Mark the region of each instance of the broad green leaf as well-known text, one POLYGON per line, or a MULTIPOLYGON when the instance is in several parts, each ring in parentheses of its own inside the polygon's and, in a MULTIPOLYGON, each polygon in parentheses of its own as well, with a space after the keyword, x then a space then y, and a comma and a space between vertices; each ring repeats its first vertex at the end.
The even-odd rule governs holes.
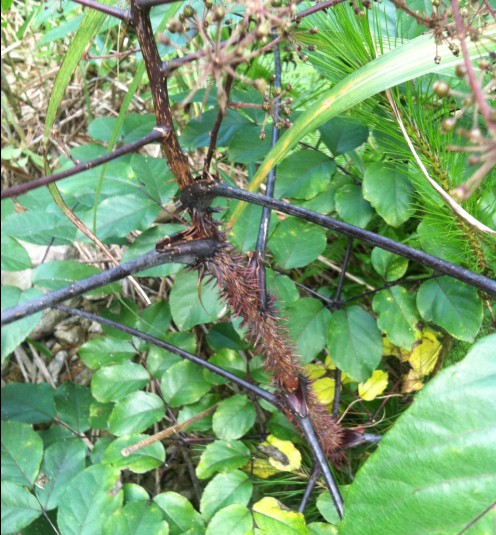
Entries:
POLYGON ((186 330, 196 325, 213 321, 221 317, 225 310, 225 306, 219 300, 215 287, 211 284, 207 284, 203 282, 199 286, 198 279, 198 273, 191 271, 183 271, 177 275, 170 296, 170 305, 173 319, 176 325, 182 330, 186 330))
POLYGON ((338 535, 338 528, 333 525, 321 522, 312 522, 307 525, 310 535, 338 535))
POLYGON ((363 197, 361 188, 357 185, 353 184, 345 184, 337 190, 334 197, 336 210, 342 219, 348 223, 360 227, 365 228, 374 215, 369 203, 363 197))
POLYGON ((496 390, 496 362, 494 358, 495 334, 476 342, 463 361, 441 371, 417 396, 415 401, 399 418, 392 429, 385 434, 378 449, 363 465, 350 488, 345 504, 345 512, 340 534, 345 535, 369 535, 371 526, 377 534, 397 533, 399 525, 403 534, 434 533, 460 533, 493 503, 496 486, 496 475, 494 469, 494 452, 496 448, 496 414, 488 400, 493 398, 496 390))
POLYGON ((182 360, 172 366, 162 375, 161 384, 162 395, 167 403, 172 407, 178 407, 182 405, 196 402, 209 391, 211 387, 210 383, 205 380, 203 373, 203 369, 198 365, 186 360, 182 360))
MULTIPOLYGON (((253 204, 249 204, 241 216, 232 227, 229 234, 232 243, 244 252, 255 250, 258 234, 258 225, 253 225, 252 221, 260 221, 262 213, 262 207, 253 204)), ((277 222, 277 217, 275 213, 271 213, 269 228, 269 235, 277 222)))
POLYGON ((43 442, 39 435, 28 424, 14 421, 1 421, 1 477, 2 481, 8 481, 25 486, 32 486, 35 482, 37 478, 43 456, 43 442))
POLYGON ((270 269, 266 268, 267 284, 268 291, 272 294, 275 295, 278 300, 278 306, 283 306, 285 307, 290 306, 299 300, 300 296, 297 288, 294 282, 287 276, 276 272, 270 269))
POLYGON ((356 305, 332 314, 328 336, 328 348, 334 363, 343 371, 358 382, 366 381, 379 364, 382 353, 382 337, 373 317, 356 305))
POLYGON ((123 485, 124 499, 124 503, 128 504, 130 502, 142 501, 147 502, 151 499, 147 491, 141 486, 137 484, 133 483, 126 483, 123 485))
MULTIPOLYGON (((240 377, 245 377, 247 370, 247 364, 243 357, 238 352, 231 349, 222 349, 215 353, 208 359, 210 363, 215 365, 240 377)), ((207 381, 214 385, 224 384, 229 381, 214 373, 204 369, 204 375, 207 381)))
POLYGON ((366 401, 371 401, 375 399, 378 395, 382 394, 387 387, 388 383, 388 373, 382 370, 375 370, 370 378, 366 382, 358 384, 358 393, 361 398, 366 401))
POLYGON ((466 261, 466 242, 463 236, 459 233, 456 220, 450 216, 448 220, 442 216, 431 214, 425 215, 417 228, 418 237, 422 248, 428 253, 453 263, 460 264, 466 261))
POLYGON ((191 535, 203 535, 205 531, 204 523, 199 513, 193 507, 189 501, 183 496, 174 492, 164 492, 154 497, 153 500, 161 509, 169 526, 170 531, 170 535, 180 535, 184 534, 191 535))
POLYGON ((122 505, 123 494, 121 488, 119 471, 106 465, 98 464, 85 469, 73 478, 66 488, 65 498, 59 504, 57 519, 58 527, 64 535, 93 535, 97 533, 101 533, 102 527, 108 517, 122 505))
POLYGON ((236 470, 225 474, 218 474, 208 483, 203 492, 200 503, 200 510, 204 519, 208 522, 213 517, 215 513, 229 505, 234 504, 247 505, 252 495, 253 486, 246 473, 236 470))
POLYGON ((415 210, 413 205, 414 189, 410 182, 407 175, 401 167, 393 167, 390 165, 382 162, 373 164, 368 166, 364 175, 363 184, 363 195, 370 203, 384 220, 393 227, 397 227, 409 219, 413 214, 415 210))
POLYGON ((312 298, 302 298, 295 303, 294 306, 286 310, 287 321, 286 325, 289 330, 290 336, 295 345, 296 352, 301 358, 302 365, 308 363, 324 348, 326 341, 328 327, 331 317, 331 313, 322 304, 319 300, 312 298))
POLYGON ((260 139, 261 126, 250 124, 234 132, 229 142, 228 151, 230 161, 238 163, 249 163, 259 161, 266 155, 270 148, 270 135, 264 139, 260 139))
MULTIPOLYGON (((148 371, 153 377, 158 378, 173 365, 183 360, 180 356, 156 346, 151 346, 148 352, 147 359, 147 367, 148 371)), ((176 333, 169 333, 161 338, 171 344, 191 353, 196 353, 196 339, 193 333, 185 332, 180 332, 176 333)))
POLYGON ((235 440, 228 441, 220 440, 216 440, 206 446, 201 455, 200 460, 196 469, 196 473, 199 479, 206 479, 210 477, 216 472, 228 472, 245 465, 250 460, 250 451, 241 441, 235 440))
POLYGON ((409 260, 394 254, 377 247, 372 250, 371 257, 371 263, 377 273, 383 277, 383 279, 389 282, 400 279, 407 271, 409 260))
POLYGON ((9 481, 3 481, 1 488, 1 518, 2 534, 17 533, 23 528, 27 526, 42 514, 42 510, 40 505, 36 499, 26 488, 9 481))
POLYGON ((212 518, 208 525, 206 532, 206 535, 218 535, 223 533, 231 535, 253 535, 253 521, 252 514, 246 506, 239 504, 231 504, 218 511, 212 518))
POLYGON ((136 349, 131 342, 127 340, 117 339, 113 337, 92 338, 80 347, 78 353, 85 365, 91 369, 97 369, 116 364, 120 364, 129 360, 136 355, 136 349))
POLYGON ((274 195, 276 198, 289 197, 300 199, 310 199, 324 191, 329 184, 330 178, 336 169, 335 163, 326 155, 320 152, 309 150, 301 150, 287 157, 277 168, 277 178, 274 195))
POLYGON ((94 374, 91 383, 91 391, 96 400, 104 403, 110 401, 116 401, 123 398, 129 394, 147 385, 150 379, 148 373, 144 367, 134 362, 125 362, 127 363, 103 367, 94 374))
POLYGON ((274 498, 270 497, 264 497, 253 505, 253 514, 255 522, 259 529, 261 534, 266 535, 309 535, 309 531, 306 525, 303 514, 291 510, 287 508, 274 498))
MULTIPOLYGON (((130 113, 126 115, 118 132, 118 139, 120 143, 127 144, 137 141, 150 132, 156 126, 156 120, 154 114, 144 114, 130 113)), ((88 126, 88 133, 93 139, 105 142, 109 142, 112 138, 113 133, 118 120, 116 117, 96 117, 88 126)))
POLYGON ((149 438, 150 435, 138 434, 136 435, 124 436, 114 440, 106 448, 103 455, 103 462, 116 468, 123 469, 128 469, 134 473, 141 474, 150 471, 155 468, 162 465, 165 461, 165 451, 161 442, 156 442, 137 451, 126 456, 122 455, 122 450, 143 440, 149 438))
POLYGON ((164 403, 160 397, 155 394, 139 391, 130 394, 117 402, 108 420, 108 429, 110 433, 118 436, 139 433, 147 429, 163 418, 165 411, 164 403))
MULTIPOLYGON (((100 273, 101 270, 93 266, 75 261, 66 260, 60 261, 52 261, 41 264, 32 272, 32 281, 33 285, 50 290, 57 290, 78 281, 100 273)), ((88 292, 88 295, 108 293, 115 293, 119 291, 119 284, 113 283, 88 292)))
POLYGON ((163 340, 166 333, 169 328, 171 320, 171 315, 169 305, 164 299, 157 301, 140 312, 138 321, 135 327, 136 329, 163 340))
POLYGON ((108 518, 103 527, 102 535, 169 535, 169 529, 167 523, 163 520, 163 516, 159 507, 153 503, 149 504, 143 501, 134 501, 117 510, 108 518))
POLYGON ((476 289, 449 277, 441 277, 423 282, 417 294, 417 306, 423 319, 430 321, 440 326, 455 338, 471 342, 479 331, 482 322, 483 312, 482 302, 477 293, 476 289))
MULTIPOLYGON (((6 357, 15 350, 20 343, 24 341, 29 334, 37 325, 43 313, 39 312, 38 313, 25 317, 8 325, 2 326, 1 333, 1 360, 3 364, 6 357)), ((2 286, 1 291, 1 298, 2 310, 13 307, 31 300, 42 295, 37 289, 30 289, 23 291, 16 287, 10 286, 2 286)))
POLYGON ((256 412, 252 402, 244 395, 237 394, 226 399, 220 403, 213 417, 213 431, 218 438, 228 441, 240 438, 252 427, 255 422, 256 416, 256 412))
POLYGON ((415 296, 409 293, 404 287, 398 286, 394 286, 390 288, 385 289, 375 295, 373 301, 373 310, 378 314, 377 323, 378 327, 384 332, 391 343, 396 346, 407 350, 411 349, 413 344, 420 336, 419 325, 420 317, 415 302, 415 296))
POLYGON ((324 143, 331 151, 334 157, 345 153, 358 147, 367 141, 369 132, 367 126, 348 117, 342 116, 334 118, 322 125, 319 129, 321 134, 321 138, 324 143))
POLYGON ((276 228, 271 235, 268 244, 269 249, 273 253, 275 262, 284 269, 288 269, 306 266, 316 259, 325 250, 326 244, 326 235, 324 229, 293 218, 288 218, 278 224, 276 228))
MULTIPOLYGON (((185 405, 179 412, 177 416, 177 422, 182 423, 192 418, 220 401, 220 396, 217 394, 213 394, 209 393, 204 396, 197 402, 193 404, 185 405)), ((211 413, 201 419, 189 425, 187 429, 188 432, 210 431, 212 428, 212 413, 211 413)))
POLYGON ((90 407, 92 400, 90 389, 78 384, 67 382, 59 386, 55 393, 55 405, 58 417, 76 433, 82 433, 88 430, 90 427, 89 421, 90 407))
MULTIPOLYGON (((355 71, 322 95, 308 110, 300 115, 289 130, 284 133, 277 144, 269 152, 260 166, 249 187, 249 191, 255 191, 267 176, 270 170, 278 164, 287 153, 309 133, 314 131, 326 122, 366 99, 389 88, 426 74, 436 72, 451 66, 455 66, 459 61, 445 45, 435 45, 430 34, 426 34, 401 45, 368 63, 355 71), (436 64, 433 58, 439 54, 444 58, 442 64, 436 64)), ((496 36, 496 24, 486 26, 482 40, 488 43, 496 36)), ((469 43, 469 54, 474 57, 479 55, 480 43, 469 43)), ((241 209, 232 218, 237 219, 241 209)))
POLYGON ((1 420, 14 420, 32 424, 47 423, 52 421, 55 416, 54 395, 54 389, 46 383, 35 384, 29 383, 20 383, 12 382, 5 385, 1 390, 1 420))
POLYGON ((245 348, 244 344, 238 333, 236 331, 231 323, 221 323, 212 326, 207 336, 208 345, 215 351, 222 349, 229 349, 240 350, 245 348))
POLYGON ((30 257, 25 248, 15 239, 7 235, 4 235, 1 240, 1 271, 18 271, 26 269, 30 269, 32 265, 30 257))
MULTIPOLYGON (((205 112, 197 119, 195 118, 188 122, 181 134, 180 141, 183 147, 191 148, 208 147, 210 142, 210 133, 215 123, 217 116, 217 110, 213 109, 205 112)), ((241 129, 253 125, 244 116, 239 113, 232 110, 228 109, 225 115, 220 128, 217 143, 218 148, 227 146, 234 133, 241 129)))
POLYGON ((4 11, 8 11, 12 5, 13 1, 14 0, 2 0, 1 3, 1 10, 4 11))
POLYGON ((46 510, 55 509, 64 498, 66 488, 71 479, 86 468, 86 463, 87 449, 85 445, 82 441, 75 441, 66 440, 55 442, 46 449, 40 471, 42 475, 35 488, 36 495, 42 507, 46 510))

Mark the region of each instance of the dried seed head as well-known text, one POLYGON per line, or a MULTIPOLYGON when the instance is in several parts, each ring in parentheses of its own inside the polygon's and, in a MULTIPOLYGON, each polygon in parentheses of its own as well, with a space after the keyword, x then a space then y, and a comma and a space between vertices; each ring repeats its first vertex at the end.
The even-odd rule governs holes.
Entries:
POLYGON ((443 98, 449 96, 450 92, 450 88, 449 84, 443 81, 437 80, 433 85, 433 90, 436 95, 443 98))
POLYGON ((184 8, 183 12, 184 16, 188 18, 194 16, 196 12, 194 8, 192 6, 188 5, 184 8))
POLYGON ((211 9, 213 6, 213 0, 204 0, 204 4, 207 9, 211 9))
POLYGON ((222 6, 218 5, 213 9, 212 14, 212 19, 217 22, 222 21, 225 16, 225 10, 222 6))
POLYGON ((455 69, 456 76, 460 78, 464 78, 467 72, 466 68, 464 64, 458 64, 455 69))
POLYGON ((167 23, 167 28, 170 33, 183 33, 184 31, 184 25, 177 19, 172 19, 167 23))

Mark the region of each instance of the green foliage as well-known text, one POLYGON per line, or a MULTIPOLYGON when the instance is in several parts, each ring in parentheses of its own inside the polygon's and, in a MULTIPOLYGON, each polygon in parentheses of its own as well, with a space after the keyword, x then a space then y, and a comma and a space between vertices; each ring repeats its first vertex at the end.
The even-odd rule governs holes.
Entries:
MULTIPOLYGON (((2 364, 6 383, 2 390, 2 533, 52 532, 51 522, 62 535, 83 534, 215 535, 364 533, 371 534, 431 532, 458 533, 487 508, 495 483, 491 470, 495 423, 488 402, 496 393, 492 360, 494 335, 476 343, 463 361, 440 372, 409 408, 409 398, 383 400, 384 421, 376 427, 386 438, 372 456, 358 448, 347 452, 351 473, 360 467, 353 482, 344 471, 336 476, 345 497, 346 513, 342 525, 327 491, 302 513, 296 512, 312 467, 310 453, 295 427, 284 414, 213 373, 166 350, 107 327, 68 349, 67 376, 55 385, 19 382, 23 374, 39 373, 22 367, 24 353, 51 372, 57 345, 33 331, 42 316, 40 312, 2 328, 2 364), (294 442, 303 455, 302 468, 292 474, 274 471, 267 481, 255 474, 256 461, 271 461, 258 447, 268 434, 294 442), (180 433, 132 451, 138 443, 176 423, 188 425, 180 433), (188 420, 211 407, 211 412, 193 424, 188 420), (89 373, 78 377, 76 363, 89 373)), ((294 125, 271 150, 272 118, 260 109, 265 97, 245 82, 272 74, 269 56, 256 57, 233 83, 230 102, 253 103, 255 107, 226 108, 217 143, 216 171, 228 183, 250 182, 252 190, 277 162, 275 196, 383 235, 480 272, 491 273, 495 245, 452 213, 421 176, 380 91, 398 85, 393 96, 420 156, 435 180, 448 190, 467 178, 466 155, 448 153, 438 127, 442 115, 450 111, 430 95, 431 72, 446 74, 460 60, 448 54, 440 67, 433 63, 433 40, 388 2, 368 17, 357 18, 349 6, 338 6, 303 21, 295 37, 304 45, 318 45, 308 51, 308 62, 293 69, 291 53, 283 49, 283 82, 292 84, 283 97, 294 99, 294 125), (305 31, 316 24, 319 33, 305 31)), ((389 355, 408 358, 425 326, 436 327, 449 364, 452 339, 474 343, 488 327, 492 315, 475 289, 448 277, 429 278, 432 272, 393 253, 354 242, 339 303, 333 302, 348 240, 302 220, 270 215, 266 281, 277 312, 304 367, 330 382, 335 364, 344 372, 339 413, 354 407, 342 420, 346 427, 368 426, 368 415, 379 409, 379 400, 357 402, 357 383, 366 381, 377 368, 390 372, 387 394, 401 392, 408 365, 389 355)), ((81 15, 66 1, 57 14, 54 5, 25 7, 27 17, 17 39, 33 27, 41 38, 36 57, 63 56, 46 112, 45 135, 49 137, 71 81, 83 76, 86 94, 91 83, 114 95, 109 79, 130 90, 124 99, 113 102, 118 117, 88 115, 88 142, 60 158, 60 169, 101 156, 115 146, 136 141, 156 125, 153 114, 131 112, 133 99, 150 101, 141 55, 128 65, 111 57, 131 36, 93 10, 81 15)), ((153 304, 141 304, 127 283, 111 283, 88 294, 83 307, 189 351, 246 380, 273 390, 264 355, 255 354, 244 329, 219 297, 216 286, 179 264, 166 264, 135 276, 153 304)), ((87 227, 126 262, 150 251, 158 240, 188 227, 187 217, 176 211, 178 186, 153 145, 148 153, 127 155, 58 183, 60 195, 87 227)), ((2 285, 2 310, 101 272, 100 268, 73 259, 34 261, 33 246, 72 245, 94 253, 93 245, 67 219, 46 190, 37 190, 2 203, 2 269, 10 276, 27 269, 27 282, 2 285)), ((200 90, 175 114, 182 148, 190 152, 195 174, 219 111, 216 95, 200 90)), ((215 217, 229 226, 229 239, 243 252, 254 251, 262 208, 250 204, 240 215, 239 203, 217 200, 215 217)), ((496 201, 490 184, 463 206, 483 223, 493 227, 496 201)), ((170 99, 179 104, 201 83, 196 73, 169 79, 170 99)), ((183 3, 152 8, 154 29, 163 28, 183 3)), ((16 163, 28 149, 9 145, 4 162, 16 163)), ((488 513, 472 529, 489 532, 491 519, 488 513)), ((173 57, 173 47, 159 44, 163 60, 173 57)), ((2 0, 2 11, 20 9, 2 0)), ((203 2, 192 2, 201 15, 203 2)), ((447 365, 440 358, 435 371, 447 365)))

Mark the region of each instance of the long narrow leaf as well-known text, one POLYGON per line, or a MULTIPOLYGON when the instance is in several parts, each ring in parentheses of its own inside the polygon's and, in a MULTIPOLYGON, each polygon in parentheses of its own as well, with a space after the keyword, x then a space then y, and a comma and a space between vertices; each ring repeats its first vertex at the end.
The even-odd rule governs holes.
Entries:
MULTIPOLYGON (((311 108, 302 114, 269 152, 257 171, 249 187, 249 191, 255 191, 267 176, 271 168, 278 164, 289 151, 308 134, 314 131, 327 121, 374 95, 407 81, 431 73, 435 73, 460 63, 460 58, 455 57, 445 45, 439 45, 436 52, 436 45, 431 35, 423 35, 412 40, 375 59, 350 75, 321 96, 311 108), (442 64, 436 64, 433 58, 437 55, 441 55, 443 59, 442 64)), ((486 27, 483 35, 478 43, 468 42, 470 54, 474 57, 496 50, 496 23, 486 27)), ((240 204, 233 215, 232 221, 237 220, 243 208, 240 204)))

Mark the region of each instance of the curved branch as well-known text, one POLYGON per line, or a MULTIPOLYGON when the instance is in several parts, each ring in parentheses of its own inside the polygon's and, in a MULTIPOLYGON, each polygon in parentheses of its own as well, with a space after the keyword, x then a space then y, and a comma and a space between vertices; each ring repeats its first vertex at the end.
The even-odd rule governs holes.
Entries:
POLYGON ((167 263, 175 262, 189 264, 194 264, 201 258, 210 256, 222 245, 214 239, 206 239, 182 243, 172 247, 169 251, 160 253, 153 251, 134 260, 72 284, 68 286, 46 294, 38 298, 5 310, 1 314, 1 325, 6 325, 27 316, 66 300, 100 287, 151 267, 167 263))
POLYGON ((110 6, 103 4, 94 0, 73 0, 74 2, 79 4, 85 7, 97 10, 104 13, 108 15, 119 19, 127 24, 131 23, 129 12, 130 11, 110 6))
POLYGON ((70 177, 82 172, 99 166, 126 154, 133 152, 143 146, 167 137, 168 133, 166 130, 159 128, 154 128, 151 132, 142 138, 132 143, 123 146, 109 153, 102 156, 86 162, 82 162, 67 170, 57 173, 39 178, 23 184, 16 185, 6 189, 1 192, 1 199, 7 198, 19 195, 62 179, 70 177))

